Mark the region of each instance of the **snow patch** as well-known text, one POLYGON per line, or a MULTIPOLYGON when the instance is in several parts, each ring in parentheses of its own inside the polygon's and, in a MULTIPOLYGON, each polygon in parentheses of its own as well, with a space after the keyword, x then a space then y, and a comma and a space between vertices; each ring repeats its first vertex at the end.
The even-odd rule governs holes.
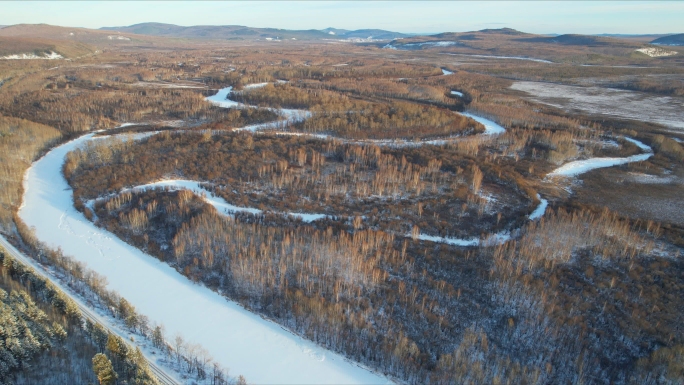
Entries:
POLYGON ((0 59, 13 60, 41 59, 48 60, 63 59, 63 56, 55 52, 51 51, 40 56, 33 53, 28 53, 16 54, 0 57, 0 59))
POLYGON ((455 95, 461 97, 462 97, 465 95, 461 92, 452 90, 452 91, 449 92, 453 95, 455 95))
POLYGON ((673 182, 677 179, 672 176, 664 176, 664 177, 653 175, 641 173, 629 172, 630 179, 632 182, 644 184, 668 184, 673 182))
POLYGON ((114 35, 115 36, 109 35, 108 38, 110 40, 122 40, 129 41, 132 39, 124 36, 114 35))
POLYGON ((647 48, 643 48, 637 49, 634 51, 639 52, 645 54, 651 57, 663 57, 676 55, 679 52, 675 51, 668 51, 664 49, 655 47, 651 47, 647 48))
POLYGON ((270 83, 267 82, 262 82, 264 83, 259 83, 249 84, 244 86, 244 89, 253 89, 260 88, 264 87, 270 83))

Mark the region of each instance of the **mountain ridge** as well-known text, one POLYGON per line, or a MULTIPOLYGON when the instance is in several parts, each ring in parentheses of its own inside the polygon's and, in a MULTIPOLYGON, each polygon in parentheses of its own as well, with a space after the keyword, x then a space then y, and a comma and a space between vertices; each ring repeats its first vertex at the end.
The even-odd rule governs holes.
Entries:
POLYGON ((680 46, 684 45, 684 33, 680 34, 677 34, 665 36, 656 39, 652 41, 651 40, 651 44, 663 45, 667 45, 680 46))
POLYGON ((284 39, 307 40, 318 40, 334 38, 353 39, 361 39, 388 40, 405 37, 410 35, 378 29, 366 29, 352 30, 338 29, 330 27, 322 30, 311 29, 301 30, 294 30, 271 28, 260 28, 237 25, 208 25, 182 26, 164 23, 149 22, 134 24, 129 26, 103 27, 99 30, 157 36, 208 39, 284 39))

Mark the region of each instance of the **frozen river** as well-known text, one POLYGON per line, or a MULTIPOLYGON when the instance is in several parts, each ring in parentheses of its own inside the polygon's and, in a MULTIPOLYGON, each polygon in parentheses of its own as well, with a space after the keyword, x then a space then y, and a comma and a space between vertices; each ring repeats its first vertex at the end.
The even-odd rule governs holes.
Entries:
POLYGON ((233 375, 242 374, 253 384, 386 384, 389 380, 289 332, 273 322, 265 320, 203 286, 195 284, 166 264, 126 243, 114 235, 97 227, 73 207, 71 190, 60 171, 66 154, 92 138, 89 134, 55 148, 35 163, 29 170, 24 181, 25 195, 19 215, 28 226, 34 228, 37 238, 55 248, 61 248, 64 253, 87 264, 89 268, 106 277, 110 288, 115 290, 132 303, 139 312, 149 317, 151 321, 165 324, 169 338, 179 332, 189 341, 200 344, 222 365, 230 369, 233 375))
MULTIPOLYGON (((61 172, 65 155, 93 138, 93 134, 89 134, 55 148, 31 166, 24 180, 24 203, 19 211, 20 218, 30 227, 34 228, 38 239, 74 258, 87 264, 89 268, 106 277, 111 289, 117 291, 153 322, 164 324, 169 336, 180 333, 189 341, 200 344, 222 365, 230 369, 233 375, 242 374, 253 384, 385 384, 391 381, 289 332, 273 322, 264 319, 203 286, 195 284, 166 264, 129 245, 114 235, 97 227, 74 208, 72 192, 61 172)), ((553 172, 554 175, 575 175, 588 170, 587 161, 591 166, 604 161, 594 159, 570 163, 553 172)), ((140 187, 172 186, 201 192, 201 186, 192 181, 167 181, 140 187)), ((500 134, 504 128, 489 120, 467 114, 485 125, 485 134, 500 134)), ((209 99, 225 107, 235 107, 236 103, 226 100, 229 90, 225 89, 209 99)), ((214 206, 227 212, 253 210, 234 206, 211 197, 214 206)), ((468 240, 434 239, 449 243, 459 242, 471 245, 478 244, 476 239, 468 240)), ((547 201, 542 200, 542 204, 529 218, 534 219, 542 216, 547 201)), ((290 213, 307 221, 318 219, 316 214, 290 213)), ((651 155, 647 153, 628 158, 619 158, 619 162, 634 161, 651 155)), ((647 146, 637 142, 645 151, 647 146)), ((421 236, 422 239, 431 240, 429 236, 421 236)))

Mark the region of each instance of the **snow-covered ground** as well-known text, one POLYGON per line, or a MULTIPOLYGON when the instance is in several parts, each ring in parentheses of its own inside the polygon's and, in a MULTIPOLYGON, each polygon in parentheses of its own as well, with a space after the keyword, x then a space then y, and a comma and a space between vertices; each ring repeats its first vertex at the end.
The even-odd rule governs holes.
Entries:
POLYGON ((269 84, 268 82, 262 82, 264 83, 259 83, 249 84, 244 86, 245 89, 252 89, 261 88, 269 84))
POLYGON ((453 95, 460 96, 458 97, 462 97, 465 95, 461 92, 452 90, 450 93, 453 95))
POLYGON ((500 56, 490 55, 468 54, 448 53, 444 53, 445 55, 458 56, 473 57, 477 58, 496 59, 505 59, 522 60, 538 62, 543 63, 548 63, 552 64, 553 62, 548 60, 535 58, 526 57, 512 56, 500 56))
POLYGON ((580 160, 567 163, 548 174, 547 177, 561 176, 570 177, 579 175, 595 169, 609 167, 634 162, 643 161, 649 158, 653 155, 652 149, 643 143, 631 138, 624 138, 627 140, 635 144, 646 153, 631 156, 622 158, 613 158, 609 157, 603 158, 592 158, 584 160, 580 160))
POLYGON ((0 57, 0 59, 12 60, 35 59, 51 60, 58 59, 63 59, 63 56, 55 52, 51 52, 40 56, 33 53, 26 53, 9 55, 0 57))
POLYGON ((675 128, 684 129, 684 98, 673 96, 657 96, 641 92, 601 87, 588 87, 572 86, 550 83, 523 81, 513 82, 511 89, 527 92, 534 101, 567 110, 579 110, 586 113, 608 115, 623 118, 656 123, 675 128))
POLYGON ((114 35, 109 35, 108 38, 110 40, 120 40, 131 41, 131 38, 125 37, 126 36, 114 35))
POLYGON ((646 184, 668 184, 673 183, 677 181, 676 177, 670 175, 666 176, 660 176, 641 173, 629 172, 629 180, 632 182, 646 184))
POLYGON ((679 52, 675 51, 668 51, 664 49, 656 47, 650 47, 646 48, 642 48, 634 50, 638 52, 645 54, 651 57, 663 57, 676 55, 679 52))
POLYGON ((444 68, 440 69, 442 70, 443 75, 449 75, 453 74, 453 72, 445 69, 444 68))
POLYGON ((27 225, 34 228, 37 238, 73 257, 87 264, 89 268, 106 277, 110 288, 117 291, 152 321, 164 324, 169 336, 180 333, 189 341, 202 345, 216 360, 235 374, 243 374, 251 384, 286 384, 383 384, 391 381, 291 333, 273 322, 265 320, 203 286, 195 284, 166 264, 125 243, 114 235, 95 226, 73 207, 71 190, 60 171, 66 154, 91 139, 93 134, 89 134, 55 148, 31 166, 24 179, 24 202, 18 214, 27 225))

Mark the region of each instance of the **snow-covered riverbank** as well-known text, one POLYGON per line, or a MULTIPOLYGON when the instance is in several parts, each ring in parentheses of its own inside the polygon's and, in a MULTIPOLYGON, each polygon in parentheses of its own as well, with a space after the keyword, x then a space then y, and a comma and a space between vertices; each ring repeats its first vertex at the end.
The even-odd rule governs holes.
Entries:
MULTIPOLYGON (((236 213, 262 214, 263 210, 255 208, 236 206, 227 202, 223 198, 212 195, 212 192, 202 187, 200 182, 189 180, 168 179, 130 188, 124 189, 118 193, 146 191, 150 189, 165 188, 173 191, 178 190, 188 190, 203 198, 205 202, 213 206, 220 213, 226 215, 232 215, 236 213)), ((327 215, 323 214, 299 213, 295 212, 277 213, 276 214, 285 215, 300 219, 304 222, 309 223, 319 219, 327 218, 327 215)), ((91 208, 95 200, 88 201, 86 205, 91 208)))
POLYGON ((117 291, 152 321, 165 324, 168 336, 180 333, 189 341, 200 344, 221 364, 237 374, 242 374, 252 383, 331 384, 383 384, 391 381, 289 332, 273 322, 265 320, 203 286, 195 284, 166 264, 125 243, 114 235, 95 226, 73 207, 71 190, 60 171, 66 154, 92 138, 89 134, 55 148, 34 164, 27 173, 24 181, 25 195, 19 215, 27 225, 34 228, 38 239, 87 264, 89 268, 106 277, 110 288, 117 291))

